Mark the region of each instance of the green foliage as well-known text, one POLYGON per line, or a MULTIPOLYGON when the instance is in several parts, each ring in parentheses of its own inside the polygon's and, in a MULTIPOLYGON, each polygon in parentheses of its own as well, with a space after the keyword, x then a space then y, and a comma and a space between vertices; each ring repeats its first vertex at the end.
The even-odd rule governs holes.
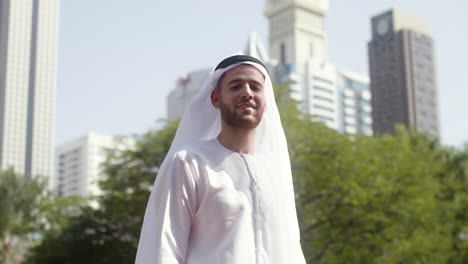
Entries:
POLYGON ((80 199, 55 197, 46 192, 47 183, 44 178, 40 178, 30 179, 15 173, 12 169, 4 171, 0 171, 0 264, 11 263, 20 263, 29 248, 34 246, 44 232, 49 232, 56 231, 62 227, 67 219, 63 214, 63 209, 79 203, 80 199))
POLYGON ((307 254, 311 263, 445 263, 449 242, 447 238, 447 227, 441 223, 441 203, 435 198, 440 189, 437 176, 443 169, 443 165, 431 149, 426 139, 405 133, 392 137, 389 136, 377 139, 356 137, 352 140, 329 133, 328 135, 312 133, 307 134, 309 145, 295 148, 291 153, 304 158, 300 159, 292 158, 299 193, 298 206, 305 219, 301 226, 307 254), (314 143, 316 137, 320 135, 320 143, 314 143))
POLYGON ((33 224, 38 212, 37 206, 41 201, 41 195, 43 183, 31 180, 16 174, 12 169, 4 171, 0 171, 0 263, 18 263, 22 260, 21 256, 27 246, 20 240, 27 234, 34 229, 33 224))
POLYGON ((0 171, 0 239, 4 240, 9 234, 14 235, 18 235, 26 233, 30 228, 30 220, 33 216, 36 210, 37 203, 40 198, 44 183, 37 182, 15 174, 13 170, 9 170, 5 171, 0 171))
POLYGON ((450 237, 452 244, 452 250, 447 263, 452 263, 457 264, 468 263, 468 146, 463 150, 448 149, 440 152, 445 164, 444 171, 439 175, 441 184, 441 191, 437 198, 442 202, 443 206, 442 210, 444 214, 446 224, 450 225, 450 237))
POLYGON ((131 242, 131 237, 125 236, 125 227, 132 224, 136 225, 141 223, 114 222, 101 210, 97 210, 90 207, 82 207, 79 216, 74 216, 70 217, 67 225, 60 233, 54 232, 48 233, 40 245, 34 248, 29 259, 29 263, 91 263, 130 263, 134 255, 134 249, 131 242))

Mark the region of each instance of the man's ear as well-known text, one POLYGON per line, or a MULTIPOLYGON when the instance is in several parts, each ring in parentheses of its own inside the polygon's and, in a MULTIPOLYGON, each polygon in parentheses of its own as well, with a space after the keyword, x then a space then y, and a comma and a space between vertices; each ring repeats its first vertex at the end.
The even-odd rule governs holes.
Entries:
POLYGON ((220 107, 220 100, 219 91, 215 89, 211 93, 211 101, 213 106, 217 109, 221 108, 220 107))

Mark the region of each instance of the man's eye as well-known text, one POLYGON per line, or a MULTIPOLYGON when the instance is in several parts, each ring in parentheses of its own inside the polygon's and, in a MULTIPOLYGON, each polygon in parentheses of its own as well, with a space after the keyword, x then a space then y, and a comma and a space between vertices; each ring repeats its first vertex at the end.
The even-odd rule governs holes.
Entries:
POLYGON ((256 91, 260 91, 262 88, 263 87, 256 86, 252 86, 252 90, 256 91))

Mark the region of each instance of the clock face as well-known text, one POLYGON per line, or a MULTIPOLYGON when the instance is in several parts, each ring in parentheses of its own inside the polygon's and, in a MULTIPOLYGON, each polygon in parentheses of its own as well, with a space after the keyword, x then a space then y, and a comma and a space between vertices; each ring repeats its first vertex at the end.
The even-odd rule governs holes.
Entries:
POLYGON ((378 21, 376 30, 378 34, 383 35, 387 33, 389 29, 390 25, 389 26, 389 21, 387 19, 383 19, 379 21, 378 21))

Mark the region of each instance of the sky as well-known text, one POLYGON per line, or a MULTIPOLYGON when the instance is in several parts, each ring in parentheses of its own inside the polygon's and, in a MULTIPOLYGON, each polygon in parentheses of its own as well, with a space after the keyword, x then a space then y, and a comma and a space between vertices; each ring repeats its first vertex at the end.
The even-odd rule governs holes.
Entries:
MULTIPOLYGON (((159 120, 167 118, 166 96, 173 89, 179 77, 184 73, 199 69, 212 67, 225 57, 244 49, 250 32, 257 32, 264 45, 268 48, 268 20, 263 16, 264 1, 240 0, 233 1, 215 0, 194 1, 116 0, 62 0, 61 5, 59 45, 55 144, 60 145, 90 132, 126 136, 137 135, 160 126, 159 120)), ((459 147, 468 141, 468 86, 465 78, 468 59, 468 0, 429 1, 425 0, 356 0, 331 0, 324 25, 328 36, 328 58, 337 68, 368 74, 367 43, 370 39, 370 18, 392 8, 399 9, 424 20, 434 41, 440 114, 441 138, 443 144, 459 147)))

